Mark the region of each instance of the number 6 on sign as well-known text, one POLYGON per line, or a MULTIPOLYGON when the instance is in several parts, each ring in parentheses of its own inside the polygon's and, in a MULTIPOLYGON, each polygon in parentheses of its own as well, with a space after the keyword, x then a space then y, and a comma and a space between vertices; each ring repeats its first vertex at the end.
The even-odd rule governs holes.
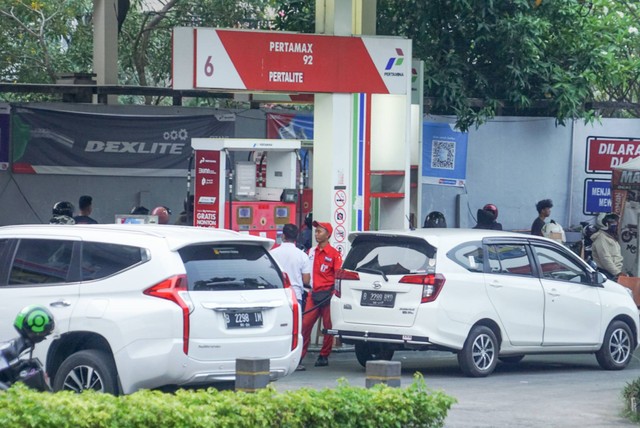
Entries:
POLYGON ((214 67, 212 61, 212 56, 208 56, 205 63, 204 68, 204 72, 207 77, 211 77, 213 75, 214 71, 214 67))

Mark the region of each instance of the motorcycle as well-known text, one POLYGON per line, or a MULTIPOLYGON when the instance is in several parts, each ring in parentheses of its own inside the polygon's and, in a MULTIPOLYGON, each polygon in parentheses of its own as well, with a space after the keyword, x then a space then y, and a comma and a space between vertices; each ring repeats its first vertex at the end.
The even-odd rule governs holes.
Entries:
POLYGON ((29 306, 20 311, 13 323, 20 336, 0 344, 0 391, 7 389, 17 382, 21 382, 34 389, 41 391, 52 391, 48 377, 41 362, 32 356, 36 344, 42 341, 51 334, 55 326, 53 316, 46 308, 39 306, 29 306))
POLYGON ((592 253, 592 248, 593 242, 591 238, 594 233, 598 230, 596 226, 589 222, 580 222, 581 228, 581 235, 580 248, 577 253, 590 265, 594 267, 595 264, 593 260, 592 253))

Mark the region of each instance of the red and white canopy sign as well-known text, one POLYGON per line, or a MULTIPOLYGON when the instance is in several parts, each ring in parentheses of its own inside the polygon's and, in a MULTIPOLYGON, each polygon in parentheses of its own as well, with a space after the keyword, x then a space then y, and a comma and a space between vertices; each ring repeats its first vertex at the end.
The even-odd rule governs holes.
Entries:
POLYGON ((216 89, 324 93, 360 93, 405 94, 410 90, 411 66, 411 41, 407 39, 384 37, 349 37, 273 32, 226 30, 205 28, 175 28, 174 32, 173 89, 216 89))

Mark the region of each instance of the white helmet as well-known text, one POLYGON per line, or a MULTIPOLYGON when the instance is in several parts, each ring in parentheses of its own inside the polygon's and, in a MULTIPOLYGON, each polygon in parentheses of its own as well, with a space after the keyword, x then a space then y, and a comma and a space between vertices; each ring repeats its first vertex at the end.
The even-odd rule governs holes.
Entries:
POLYGON ((596 225, 599 229, 603 230, 607 230, 610 224, 610 223, 619 221, 619 217, 617 214, 613 213, 599 213, 596 219, 596 225))
POLYGON ((552 222, 545 224, 542 229, 543 236, 554 240, 559 243, 563 243, 566 242, 566 236, 564 231, 561 225, 557 223, 553 220, 550 221, 552 222))

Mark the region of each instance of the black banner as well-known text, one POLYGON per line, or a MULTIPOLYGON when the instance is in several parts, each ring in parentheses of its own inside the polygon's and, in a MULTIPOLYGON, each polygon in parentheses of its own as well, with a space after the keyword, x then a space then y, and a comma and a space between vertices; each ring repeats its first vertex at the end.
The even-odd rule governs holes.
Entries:
POLYGON ((195 115, 173 114, 138 114, 114 113, 106 108, 104 114, 96 111, 74 111, 18 106, 12 110, 12 139, 13 159, 12 170, 16 173, 127 176, 180 176, 185 175, 191 153, 191 138, 233 137, 235 133, 235 114, 227 112, 195 115))

